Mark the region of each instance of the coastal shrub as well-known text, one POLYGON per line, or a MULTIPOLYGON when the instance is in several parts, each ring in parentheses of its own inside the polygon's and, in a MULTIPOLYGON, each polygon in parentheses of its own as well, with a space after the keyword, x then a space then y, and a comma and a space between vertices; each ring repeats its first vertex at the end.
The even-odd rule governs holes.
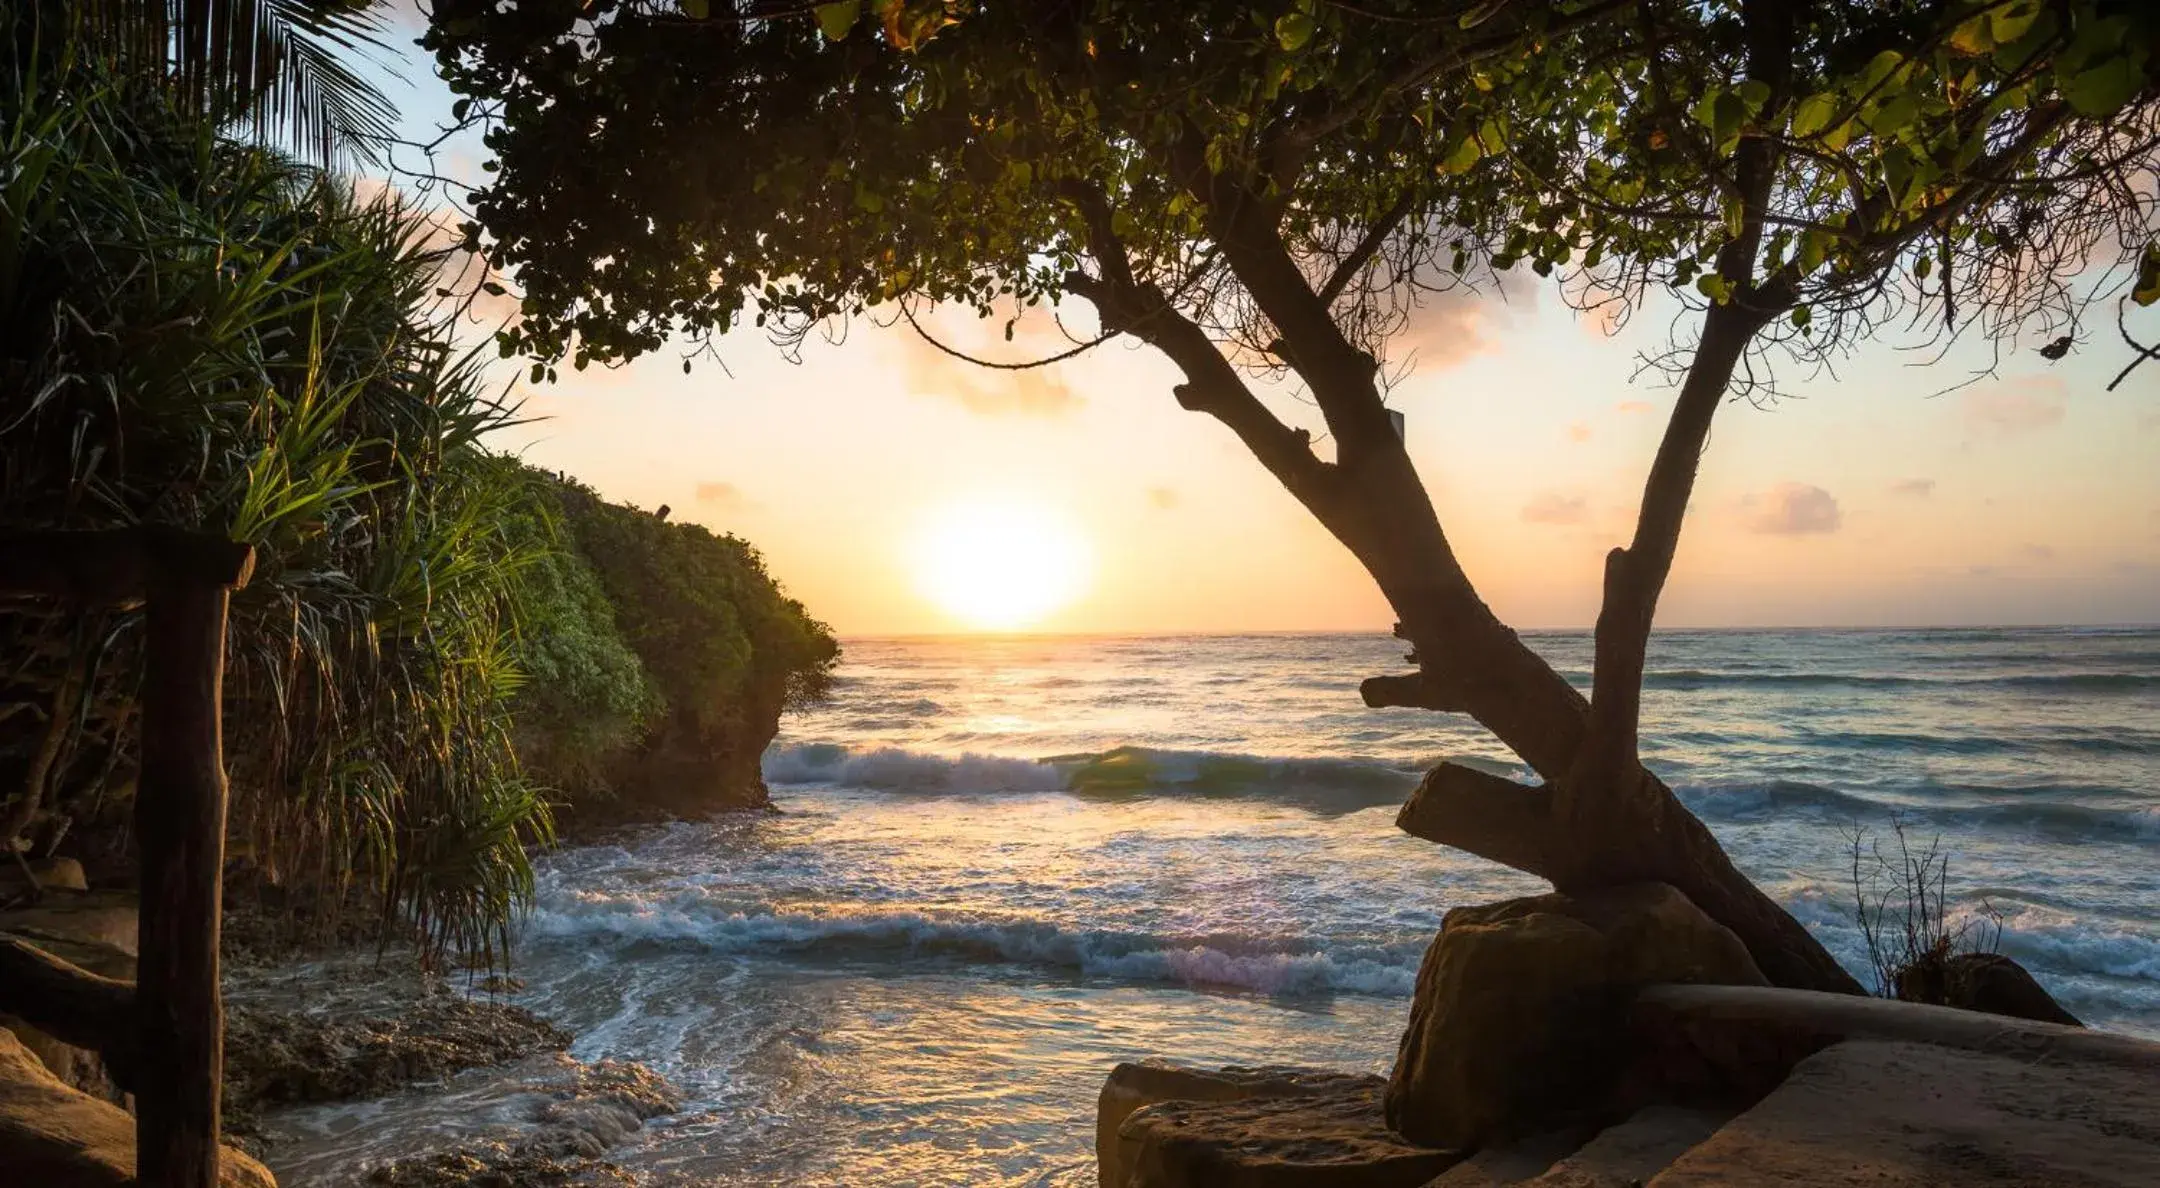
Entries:
POLYGON ((1916 844, 1901 818, 1892 817, 1892 845, 1870 837, 1856 826, 1848 832, 1855 917, 1865 944, 1877 994, 1892 999, 1943 1004, 1952 959, 1962 954, 1995 954, 2001 937, 2001 915, 1983 900, 1974 916, 1953 920, 1948 906, 1949 858, 1938 837, 1916 844))
POLYGON ((524 491, 516 510, 505 522, 505 531, 534 549, 534 559, 521 572, 518 584, 517 656, 527 675, 513 702, 514 741, 528 772, 562 795, 580 799, 606 792, 609 764, 642 739, 665 704, 659 688, 618 626, 615 606, 594 567, 578 549, 560 504, 561 479, 509 459, 498 459, 524 491))
POLYGON ((772 581, 757 550, 738 538, 607 501, 573 479, 545 479, 554 498, 546 506, 612 612, 609 625, 591 607, 580 620, 598 658, 604 638, 620 638, 643 670, 644 686, 633 692, 626 673, 580 687, 534 685, 526 696, 542 719, 555 720, 595 702, 622 705, 627 712, 609 720, 629 728, 556 739, 548 745, 546 771, 579 801, 615 796, 669 805, 679 811, 763 799, 757 764, 783 713, 820 701, 828 691, 839 648, 831 632, 772 581))
MULTIPOLYGON (((552 840, 558 803, 608 795, 652 753, 682 759, 650 774, 729 789, 757 785, 756 760, 782 712, 823 694, 837 650, 829 632, 781 594, 748 544, 601 502, 593 492, 485 449, 485 438, 514 419, 442 298, 451 252, 434 218, 388 191, 363 195, 346 179, 227 135, 171 90, 53 22, 26 21, 0 0, 12 38, 0 98, 0 529, 99 529, 156 521, 221 532, 256 546, 255 576, 231 601, 225 692, 232 856, 291 918, 338 930, 348 901, 416 935, 429 956, 496 957, 533 885, 528 849, 552 840)), ((0 845, 73 848, 110 869, 126 862, 142 627, 139 609, 0 608, 0 770, 21 772, 0 794, 0 845)))
MULTIPOLYGON (((423 938, 430 952, 496 953, 532 878, 525 847, 551 837, 548 803, 522 773, 510 740, 508 705, 523 676, 511 645, 520 577, 543 551, 505 528, 524 490, 479 444, 510 416, 432 306, 443 257, 433 223, 389 194, 362 198, 344 181, 260 148, 230 142, 151 88, 73 45, 16 41, 0 91, 0 527, 92 529, 162 521, 228 533, 257 547, 255 579, 233 599, 225 690, 233 847, 266 882, 362 899, 423 938)), ((132 726, 142 646, 140 611, 59 612, 12 606, 0 618, 0 755, 30 759, 7 816, 9 840, 53 845, 72 827, 121 855, 135 756, 132 726)))

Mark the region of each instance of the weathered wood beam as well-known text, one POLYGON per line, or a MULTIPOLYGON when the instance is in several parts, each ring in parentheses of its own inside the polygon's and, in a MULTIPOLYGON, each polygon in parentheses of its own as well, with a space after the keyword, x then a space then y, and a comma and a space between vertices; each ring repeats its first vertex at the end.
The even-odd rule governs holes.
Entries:
POLYGON ((101 606, 132 605, 142 602, 149 582, 148 551, 153 541, 187 541, 167 561, 203 583, 235 588, 246 585, 254 560, 250 545, 158 524, 105 530, 0 532, 0 596, 33 596, 101 606))
POLYGON ((221 702, 229 589, 247 580, 253 559, 246 546, 171 529, 146 528, 139 530, 145 560, 146 643, 141 705, 141 768, 134 808, 141 894, 136 1025, 141 1064, 137 1103, 138 1176, 163 1188, 212 1188, 219 1183, 223 1019, 219 983, 221 892, 227 790, 222 761, 221 702))

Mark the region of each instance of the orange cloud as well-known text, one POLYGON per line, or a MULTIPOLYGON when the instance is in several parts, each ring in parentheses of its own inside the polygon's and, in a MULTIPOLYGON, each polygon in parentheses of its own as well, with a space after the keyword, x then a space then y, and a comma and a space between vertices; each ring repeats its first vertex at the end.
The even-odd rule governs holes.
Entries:
POLYGON ((1809 535, 1835 532, 1842 525, 1842 514, 1835 498, 1821 487, 1789 481, 1778 484, 1767 491, 1745 496, 1740 501, 1749 531, 1769 535, 1809 535))
POLYGON ((1002 363, 1039 360, 1063 353, 1075 345, 1045 310, 1018 312, 1004 309, 986 319, 965 308, 946 306, 916 314, 921 333, 903 319, 883 331, 898 351, 908 386, 915 394, 953 399, 970 411, 984 415, 1058 415, 1070 411, 1080 399, 1065 382, 1059 365, 1016 370, 988 367, 953 356, 923 336, 976 359, 1002 363))
POLYGON ((2007 436, 2047 429, 2060 423, 2066 415, 2067 393, 2064 381, 2054 376, 2030 376, 2019 380, 2005 381, 1967 391, 1963 399, 1964 414, 1969 427, 1978 431, 2007 436))
POLYGON ((1520 512, 1524 522, 1563 526, 1584 524, 1588 518, 1588 503, 1585 497, 1564 495, 1557 492, 1544 492, 1532 499, 1520 512))
POLYGON ((693 491, 699 502, 723 508, 738 508, 746 505, 750 502, 745 494, 734 484, 722 481, 699 482, 693 491))
POLYGON ((1393 360, 1445 368, 1498 349, 1490 334, 1518 308, 1526 312, 1535 306, 1536 288, 1512 274, 1502 274, 1494 284, 1478 290, 1465 286, 1421 296, 1400 331, 1388 342, 1388 353, 1393 360))

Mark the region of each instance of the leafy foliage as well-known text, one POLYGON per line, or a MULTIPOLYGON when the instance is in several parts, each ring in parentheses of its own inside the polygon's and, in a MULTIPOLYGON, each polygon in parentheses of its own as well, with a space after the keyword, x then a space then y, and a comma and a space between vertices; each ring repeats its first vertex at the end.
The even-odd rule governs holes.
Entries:
MULTIPOLYGON (((751 772, 781 708, 821 695, 837 650, 828 632, 781 595, 748 545, 623 509, 482 447, 510 418, 436 297, 454 253, 431 217, 389 195, 363 200, 341 179, 219 135, 164 86, 101 58, 96 43, 31 44, 0 69, 0 527, 91 529, 160 521, 225 532, 257 547, 256 575, 232 600, 225 728, 235 846, 268 879, 337 905, 354 886, 439 954, 496 957, 533 882, 526 850, 553 837, 551 793, 604 788, 610 763, 648 743, 668 713, 742 744, 751 772)), ((8 606, 0 616, 0 757, 27 757, 22 784, 0 797, 0 839, 125 838, 142 630, 140 613, 8 606)))
POLYGON ((2069 329, 2083 305, 2074 278, 2113 258, 2137 267, 2153 239, 2150 188, 2160 14, 2136 0, 1822 0, 1786 3, 1261 3, 872 6, 888 20, 869 28, 864 5, 676 6, 651 0, 521 7, 447 0, 427 38, 452 86, 488 107, 496 181, 480 194, 466 240, 519 276, 527 315, 501 349, 582 364, 654 350, 672 332, 717 333, 747 321, 793 337, 819 319, 914 299, 1034 303, 1131 275, 1254 367, 1288 366, 1236 254, 1236 221, 1263 222, 1356 345, 1378 358, 1420 293, 1474 277, 1482 263, 1571 276, 1585 301, 1636 303, 1652 285, 1715 303, 1744 288, 1793 315, 1788 336, 1814 346, 1850 341, 1926 304, 1952 329, 1983 315, 1990 334, 2069 329))
POLYGON ((217 124, 245 128, 262 143, 279 145, 327 164, 343 152, 372 162, 394 129, 395 113, 386 95, 363 73, 366 61, 384 48, 380 0, 89 0, 76 5, 43 5, 44 26, 36 35, 54 40, 82 36, 103 56, 139 79, 155 80, 182 110, 217 124))
POLYGON ((616 610, 591 563, 581 553, 562 512, 558 479, 505 459, 499 464, 513 468, 522 494, 504 530, 538 554, 520 575, 517 656, 528 677, 513 703, 517 753, 535 776, 573 799, 608 787, 611 762, 646 736, 664 706, 661 692, 618 626, 616 610))
MULTIPOLYGON (((646 752, 688 752, 723 778, 754 785, 758 760, 782 713, 824 699, 839 650, 828 628, 808 616, 800 603, 786 597, 768 575, 756 550, 736 537, 716 535, 696 524, 670 523, 634 508, 605 502, 589 489, 567 480, 554 483, 555 504, 578 560, 589 567, 612 610, 612 623, 635 657, 652 699, 639 707, 650 724, 633 742, 646 752)), ((616 787, 607 790, 642 793, 667 801, 693 805, 700 799, 695 789, 616 787)), ((605 785, 642 781, 619 762, 613 771, 593 762, 605 785)), ((670 777, 654 771, 641 778, 647 784, 670 777)), ((723 789, 739 796, 744 788, 723 789)))
MULTIPOLYGON (((271 878, 337 892, 353 878, 436 949, 494 953, 532 880, 524 845, 550 837, 548 806, 521 773, 508 736, 508 704, 521 676, 508 645, 515 583, 534 552, 500 530, 519 493, 477 445, 508 413, 487 394, 480 368, 427 313, 442 256, 428 221, 388 198, 361 202, 344 184, 261 150, 232 145, 125 74, 59 54, 8 63, 0 100, 10 185, 0 196, 0 399, 1 524, 82 529, 158 521, 225 531, 258 547, 256 579, 233 599, 227 682, 227 746, 235 833, 271 878)), ((141 615, 109 611, 80 622, 13 608, 0 621, 6 703, 20 711, 0 745, 12 751, 40 718, 68 724, 49 802, 59 821, 95 822, 123 808, 130 790, 141 615), (71 702, 57 673, 84 655, 69 639, 93 640, 89 694, 71 702)))

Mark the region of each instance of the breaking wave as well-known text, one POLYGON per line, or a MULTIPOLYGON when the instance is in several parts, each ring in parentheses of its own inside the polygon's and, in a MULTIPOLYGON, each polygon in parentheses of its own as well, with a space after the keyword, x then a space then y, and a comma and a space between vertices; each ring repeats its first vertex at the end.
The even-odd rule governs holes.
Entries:
POLYGON ((1804 820, 1821 823, 1880 822, 1894 815, 1933 828, 1983 831, 2029 831, 2060 841, 2132 842, 2160 840, 2160 807, 2101 808, 2054 796, 2102 794, 2105 790, 2053 785, 2013 788, 1929 789, 1922 794, 1985 795, 1999 799, 1989 803, 1888 803, 1804 782, 1772 781, 1760 783, 1676 787, 1676 794, 1690 810, 1710 823, 1804 820))
POLYGON ((944 755, 890 747, 852 748, 834 744, 812 743, 777 746, 764 757, 764 777, 775 785, 824 785, 896 792, 941 793, 1060 792, 1108 798, 1142 795, 1271 795, 1323 809, 1350 810, 1400 800, 1416 782, 1419 772, 1377 762, 1328 758, 1271 758, 1232 753, 1128 747, 1035 759, 967 753, 944 755))
POLYGON ((580 892, 544 902, 532 915, 528 935, 534 939, 685 945, 721 954, 875 960, 897 956, 939 956, 973 962, 1023 964, 1069 971, 1083 976, 1295 996, 1341 993, 1407 998, 1413 987, 1423 944, 1335 952, 1286 944, 1279 939, 1229 935, 1161 936, 1103 930, 1070 930, 1047 922, 945 919, 914 912, 839 913, 730 911, 688 895, 653 901, 628 893, 580 892))

